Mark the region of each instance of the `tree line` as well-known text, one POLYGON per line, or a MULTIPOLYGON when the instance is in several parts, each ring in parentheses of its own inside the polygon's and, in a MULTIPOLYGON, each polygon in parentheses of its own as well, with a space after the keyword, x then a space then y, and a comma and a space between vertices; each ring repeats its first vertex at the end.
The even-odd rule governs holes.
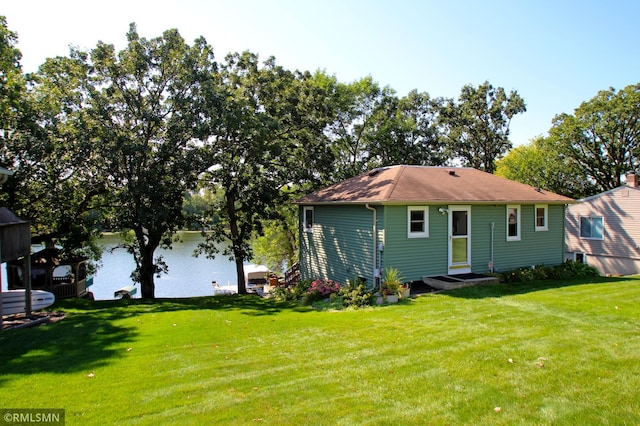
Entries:
POLYGON ((591 99, 584 102, 576 108, 573 114, 561 113, 554 118, 548 137, 539 136, 526 145, 514 148, 502 159, 498 161, 496 173, 505 177, 578 199, 612 189, 624 184, 625 175, 629 173, 637 173, 640 161, 640 84, 631 84, 619 90, 612 88, 600 91, 591 99))
POLYGON ((33 234, 43 239, 54 239, 67 254, 83 254, 99 258, 99 230, 105 227, 130 233, 125 245, 137 263, 131 277, 141 284, 142 298, 154 298, 154 278, 168 267, 155 253, 158 248, 170 246, 177 230, 195 221, 209 225, 200 253, 206 256, 227 256, 236 262, 239 292, 245 292, 242 264, 253 257, 253 247, 265 246, 264 234, 277 241, 280 255, 291 257, 296 245, 290 201, 310 191, 375 168, 395 164, 434 165, 463 164, 494 173, 497 161, 512 148, 509 138, 510 119, 526 110, 524 100, 514 91, 508 92, 487 82, 463 87, 458 99, 431 98, 428 93, 413 91, 402 97, 368 77, 346 84, 322 71, 292 71, 278 65, 274 57, 262 61, 252 52, 232 53, 219 62, 204 37, 189 44, 173 28, 152 39, 141 37, 132 23, 123 51, 101 42, 87 52, 72 47, 68 56, 47 59, 35 73, 22 73, 16 34, 8 29, 5 18, 0 18, 0 165, 16 172, 2 188, 2 203, 32 223, 33 234), (205 217, 193 218, 183 206, 198 197, 202 208, 191 210, 205 217))

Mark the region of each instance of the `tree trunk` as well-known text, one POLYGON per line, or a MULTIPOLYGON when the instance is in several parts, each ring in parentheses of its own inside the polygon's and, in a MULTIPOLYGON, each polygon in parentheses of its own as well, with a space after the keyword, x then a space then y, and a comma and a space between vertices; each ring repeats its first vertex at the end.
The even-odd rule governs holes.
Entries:
POLYGON ((245 277, 244 276, 243 259, 236 254, 234 254, 235 261, 236 267, 237 277, 238 285, 237 283, 238 294, 247 294, 246 287, 245 277))
POLYGON ((227 211, 229 219, 229 228, 233 254, 236 266, 237 280, 237 288, 238 294, 247 294, 244 276, 244 271, 243 264, 244 260, 241 246, 242 240, 239 231, 237 220, 237 215, 235 203, 235 195, 233 189, 229 189, 226 197, 227 205, 227 211))
POLYGON ((154 277, 156 269, 154 265, 153 258, 155 247, 147 244, 139 244, 140 248, 140 265, 139 276, 141 288, 141 297, 144 299, 155 299, 155 288, 154 277))

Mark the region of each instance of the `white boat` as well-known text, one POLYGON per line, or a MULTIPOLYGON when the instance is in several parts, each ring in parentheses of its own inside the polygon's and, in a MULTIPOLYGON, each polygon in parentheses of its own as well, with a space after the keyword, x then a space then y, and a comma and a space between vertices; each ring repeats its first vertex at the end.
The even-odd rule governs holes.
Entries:
POLYGON ((114 298, 120 297, 121 298, 125 299, 129 299, 134 295, 137 293, 137 289, 134 285, 130 285, 121 288, 114 292, 114 298))
POLYGON ((250 264, 243 266, 244 272, 245 283, 247 291, 254 292, 261 294, 264 288, 268 283, 268 279, 271 272, 267 266, 263 265, 250 264))
POLYGON ((228 285, 223 287, 224 286, 219 285, 216 281, 212 281, 213 288, 214 292, 214 296, 221 295, 229 295, 236 294, 237 290, 233 288, 232 288, 230 284, 226 284, 228 285))
MULTIPOLYGON (((10 290, 0 292, 0 298, 2 301, 2 315, 10 315, 14 314, 25 313, 25 290, 10 290)), ((31 310, 34 311, 40 310, 51 306, 55 301, 55 295, 51 292, 40 290, 31 290, 31 310)))
MULTIPOLYGON (((264 287, 268 285, 269 279, 271 272, 268 267, 264 265, 249 264, 243 266, 246 290, 251 293, 263 294, 264 290, 264 287)), ((225 286, 222 286, 215 281, 212 282, 214 293, 214 295, 229 295, 237 293, 237 285, 232 286, 230 283, 225 286)))

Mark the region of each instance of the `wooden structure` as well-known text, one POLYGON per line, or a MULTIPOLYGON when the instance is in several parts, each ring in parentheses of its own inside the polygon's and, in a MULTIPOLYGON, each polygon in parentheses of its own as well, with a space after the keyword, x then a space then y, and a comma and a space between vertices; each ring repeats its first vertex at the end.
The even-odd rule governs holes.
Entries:
POLYGON ((297 285, 300 281, 300 266, 298 262, 295 262, 285 273, 285 278, 284 276, 285 285, 289 286, 293 286, 297 285))
MULTIPOLYGON (((0 263, 4 263, 10 261, 21 258, 28 260, 24 265, 30 265, 31 238, 30 229, 30 222, 19 219, 16 215, 3 206, 0 210, 0 263)), ((31 311, 30 280, 25 280, 23 288, 29 290, 25 292, 25 304, 26 308, 25 313, 29 316, 31 311)), ((0 330, 2 330, 2 310, 0 305, 0 330)), ((27 269, 22 271, 23 275, 30 276, 30 271, 27 269)), ((2 287, 0 282, 0 292, 2 287)))
MULTIPOLYGON (((54 294, 57 299, 76 297, 93 297, 87 289, 92 283, 92 277, 88 276, 88 258, 80 257, 61 259, 59 250, 55 248, 47 248, 31 255, 30 273, 31 281, 31 288, 48 291, 54 294)), ((20 259, 8 263, 7 267, 8 289, 21 289, 26 287, 23 272, 25 259, 20 259)))

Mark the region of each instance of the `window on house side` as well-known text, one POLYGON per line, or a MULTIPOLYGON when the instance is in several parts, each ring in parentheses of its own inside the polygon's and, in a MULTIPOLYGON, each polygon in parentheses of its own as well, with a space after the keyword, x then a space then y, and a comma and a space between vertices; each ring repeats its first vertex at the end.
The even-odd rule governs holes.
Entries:
POLYGON ((407 208, 408 214, 408 238, 424 238, 428 237, 428 207, 424 206, 413 207, 412 205, 407 208))
POLYGON ((548 231, 548 205, 535 205, 535 221, 536 219, 535 228, 536 231, 548 231))
POLYGON ((604 224, 603 217, 580 217, 580 237, 586 239, 604 240, 604 234, 603 232, 604 224))
POLYGON ((314 208, 312 207, 304 207, 304 231, 307 232, 313 232, 314 218, 314 208))
POLYGON ((507 208, 507 241, 517 241, 521 240, 520 219, 520 206, 509 205, 507 208))

